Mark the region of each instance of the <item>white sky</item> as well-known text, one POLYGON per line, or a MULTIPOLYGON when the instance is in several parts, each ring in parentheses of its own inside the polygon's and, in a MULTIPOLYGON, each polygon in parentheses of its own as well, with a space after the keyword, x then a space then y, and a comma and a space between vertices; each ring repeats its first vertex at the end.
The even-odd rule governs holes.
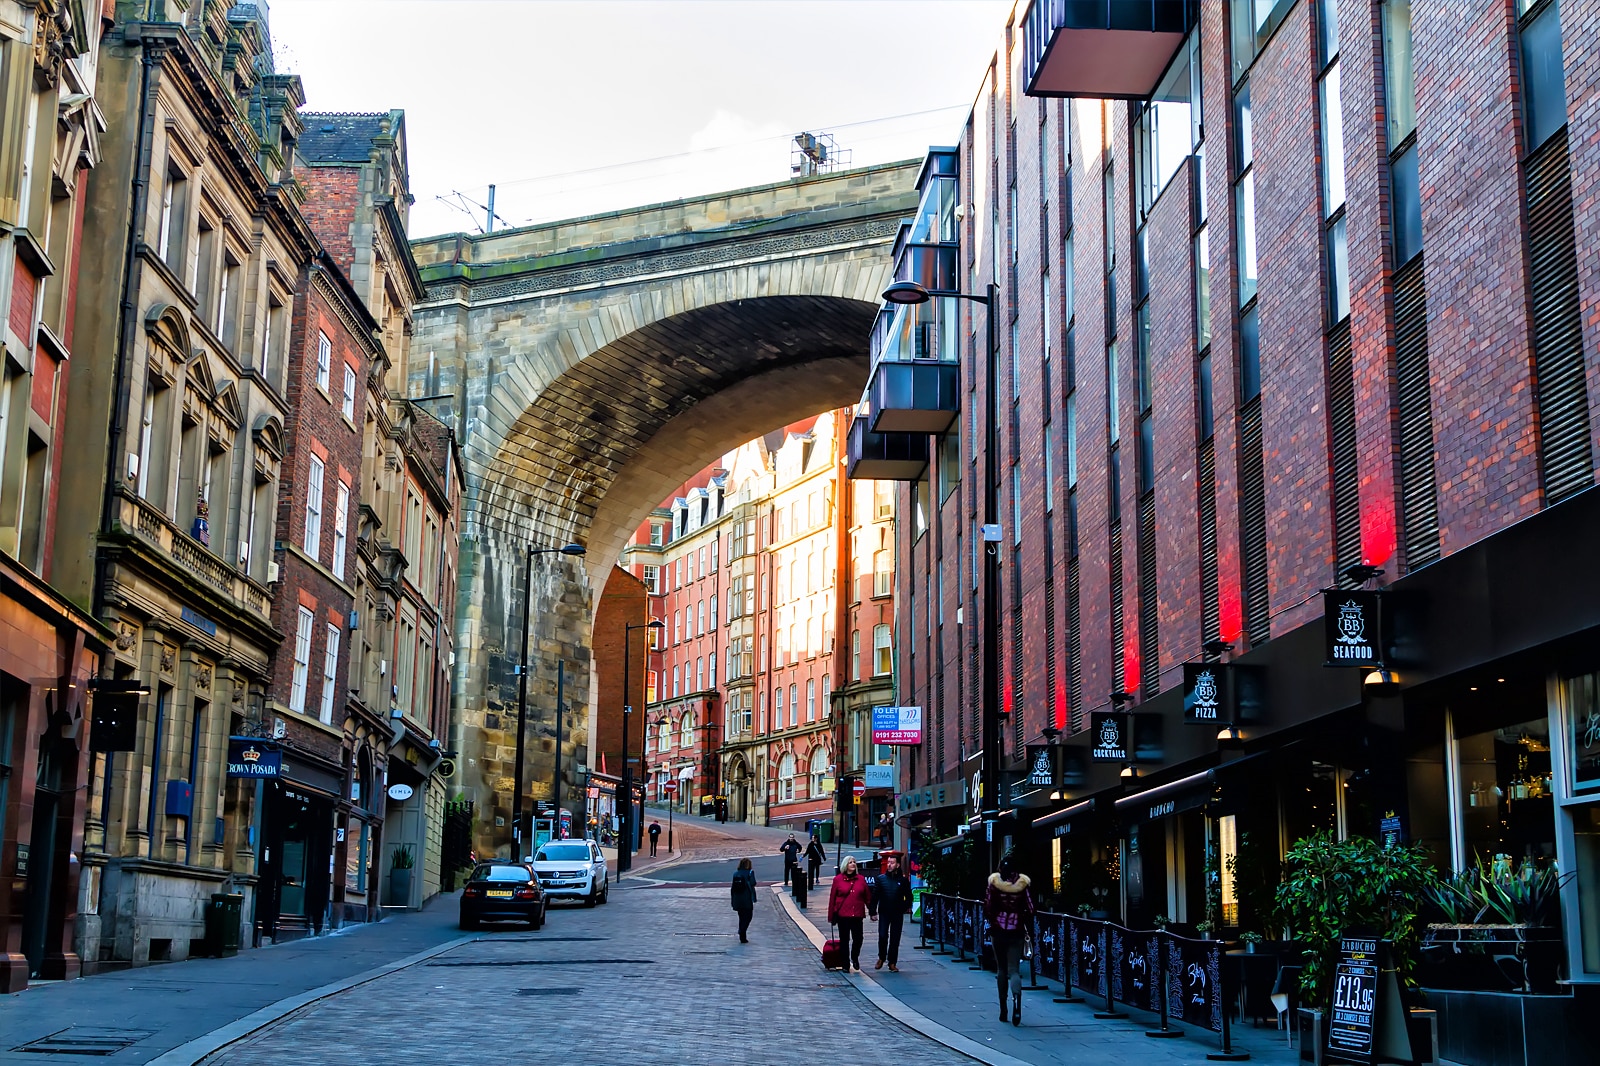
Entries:
POLYGON ((831 132, 855 165, 920 157, 931 144, 954 144, 1003 31, 1011 0, 322 0, 270 0, 272 33, 280 71, 301 75, 311 111, 406 111, 413 195, 412 236, 481 228, 483 220, 439 199, 457 192, 482 206, 490 183, 497 183, 496 228, 609 210, 784 179, 789 176, 791 136, 803 130, 831 132))

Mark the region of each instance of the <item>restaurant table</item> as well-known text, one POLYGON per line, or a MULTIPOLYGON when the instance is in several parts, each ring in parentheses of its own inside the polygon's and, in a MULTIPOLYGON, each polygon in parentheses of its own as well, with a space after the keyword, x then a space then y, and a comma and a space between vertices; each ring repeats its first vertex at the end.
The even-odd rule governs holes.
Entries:
POLYGON ((1282 961, 1275 951, 1251 952, 1241 949, 1225 951, 1223 960, 1225 989, 1232 990, 1235 1015, 1241 1020, 1248 1017, 1257 1028, 1263 1021, 1274 1020, 1276 1013, 1271 1001, 1271 992, 1282 961))

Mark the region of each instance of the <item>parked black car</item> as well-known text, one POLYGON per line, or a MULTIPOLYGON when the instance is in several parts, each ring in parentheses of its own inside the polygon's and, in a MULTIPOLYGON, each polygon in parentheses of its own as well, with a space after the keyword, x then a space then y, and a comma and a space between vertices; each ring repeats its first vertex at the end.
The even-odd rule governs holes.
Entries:
POLYGON ((460 927, 464 930, 476 930, 482 921, 524 921, 535 931, 543 926, 546 908, 546 898, 537 878, 528 865, 508 862, 483 862, 475 866, 463 890, 460 907, 460 927))

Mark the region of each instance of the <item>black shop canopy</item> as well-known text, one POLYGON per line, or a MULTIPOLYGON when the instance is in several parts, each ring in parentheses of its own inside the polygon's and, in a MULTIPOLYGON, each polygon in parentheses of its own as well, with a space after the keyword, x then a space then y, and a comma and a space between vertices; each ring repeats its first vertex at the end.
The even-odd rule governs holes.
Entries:
POLYGON ((1073 833, 1075 825, 1080 831, 1100 807, 1100 801, 1095 798, 1089 798, 1047 816, 1036 819, 1032 822, 1032 827, 1035 831, 1048 833, 1051 837, 1062 837, 1073 833))
POLYGON ((1211 806, 1224 786, 1237 779, 1241 767, 1268 754, 1261 752, 1197 773, 1120 798, 1115 801, 1116 812, 1123 823, 1156 820, 1184 812, 1211 806))

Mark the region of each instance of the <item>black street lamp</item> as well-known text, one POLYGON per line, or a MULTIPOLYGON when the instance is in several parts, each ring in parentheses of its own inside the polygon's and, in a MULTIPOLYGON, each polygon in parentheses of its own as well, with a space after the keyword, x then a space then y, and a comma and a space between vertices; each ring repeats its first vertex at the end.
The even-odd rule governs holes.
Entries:
POLYGON ((644 624, 625 624, 624 654, 623 719, 620 790, 616 807, 622 812, 617 853, 617 880, 620 881, 621 874, 631 868, 633 810, 632 795, 632 780, 629 759, 629 729, 632 710, 631 699, 631 633, 636 630, 659 630, 665 628, 665 623, 659 619, 651 619, 644 624))
POLYGON ((998 512, 998 448, 996 414, 998 373, 995 316, 999 290, 997 284, 988 283, 984 296, 927 288, 913 281, 898 281, 882 293, 883 300, 897 304, 919 305, 936 297, 962 299, 986 307, 984 528, 983 619, 983 686, 981 708, 980 812, 990 844, 990 869, 994 869, 993 824, 999 816, 1000 739, 999 614, 999 556, 1001 536, 998 512))
POLYGON ((526 561, 521 656, 519 670, 519 691, 515 755, 511 858, 513 862, 521 862, 522 830, 522 803, 525 750, 524 740, 527 686, 529 629, 530 625, 533 559, 536 554, 560 554, 568 556, 583 556, 587 552, 583 544, 570 543, 558 548, 537 548, 530 545, 526 553, 526 561))

